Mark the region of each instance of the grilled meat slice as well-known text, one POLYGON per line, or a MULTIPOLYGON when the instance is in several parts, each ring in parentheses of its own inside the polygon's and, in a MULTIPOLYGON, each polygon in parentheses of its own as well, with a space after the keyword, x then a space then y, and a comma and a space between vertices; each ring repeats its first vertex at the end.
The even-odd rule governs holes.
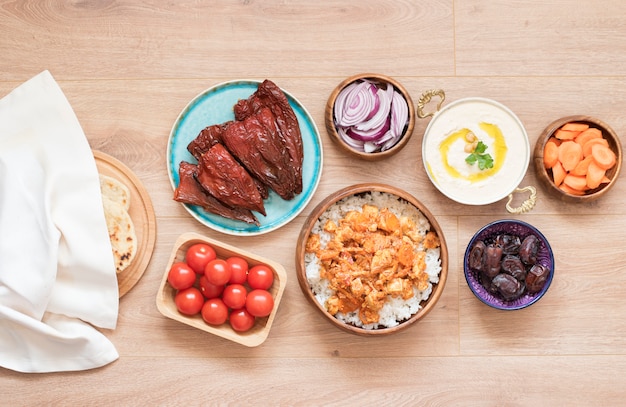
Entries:
POLYGON ((202 154, 210 149, 215 144, 221 143, 221 135, 230 122, 224 122, 226 123, 211 125, 201 130, 197 137, 189 143, 186 149, 199 161, 202 154))
MULTIPOLYGON (((231 121, 220 124, 212 125, 208 126, 201 131, 196 138, 189 143, 186 149, 199 161, 202 154, 210 149, 214 144, 222 144, 222 134, 226 128, 233 121, 231 121)), ((253 177, 258 190, 264 200, 269 197, 269 192, 266 185, 255 177, 253 177)))
POLYGON ((200 206, 208 212, 213 213, 226 218, 242 221, 251 224, 260 225, 259 221, 250 210, 239 208, 232 208, 227 206, 204 190, 195 178, 198 169, 197 165, 182 161, 179 165, 179 184, 174 193, 174 200, 183 203, 200 206))
POLYGON ((269 191, 267 185, 266 185, 256 177, 252 174, 249 175, 251 175, 256 187, 260 194, 262 199, 264 200, 268 198, 269 196, 269 191))
POLYGON ((226 205, 233 207, 239 207, 259 212, 264 215, 266 214, 262 197, 261 196, 254 181, 248 172, 238 163, 227 149, 221 144, 215 144, 206 152, 201 155, 198 166, 198 170, 196 178, 203 188, 226 205))
POLYGON ((293 167, 288 156, 285 152, 285 146, 280 137, 275 122, 275 118, 269 108, 263 107, 256 113, 242 120, 231 123, 222 134, 222 139, 226 147, 251 174, 276 192, 282 199, 289 200, 294 197, 295 181, 293 167))
POLYGON ((242 120, 254 114, 264 107, 269 107, 275 117, 280 136, 289 156, 295 175, 295 181, 293 193, 298 194, 302 192, 302 180, 303 150, 302 138, 297 118, 288 101, 287 97, 277 85, 271 81, 266 79, 259 85, 257 90, 247 99, 238 101, 234 108, 235 120, 242 120))

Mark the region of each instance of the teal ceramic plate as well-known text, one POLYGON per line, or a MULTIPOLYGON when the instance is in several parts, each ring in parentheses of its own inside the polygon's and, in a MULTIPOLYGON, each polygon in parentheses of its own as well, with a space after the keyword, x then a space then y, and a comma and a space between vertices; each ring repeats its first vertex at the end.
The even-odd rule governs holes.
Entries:
MULTIPOLYGON (((197 206, 184 204, 185 209, 202 224, 217 231, 232 235, 258 235, 278 229, 293 220, 308 204, 317 188, 321 177, 323 160, 321 138, 315 122, 302 104, 294 97, 283 90, 298 119, 302 136, 304 156, 303 167, 303 191, 292 200, 286 201, 279 197, 274 191, 270 191, 270 195, 264 202, 267 214, 266 216, 256 213, 260 226, 248 224, 244 222, 232 220, 210 213, 197 206)), ((222 83, 208 89, 197 96, 186 106, 173 125, 169 138, 167 152, 167 167, 170 180, 174 189, 178 186, 179 180, 178 168, 181 161, 196 163, 195 159, 187 150, 187 146, 199 133, 205 127, 234 119, 233 107, 238 100, 248 98, 258 87, 260 81, 246 80, 236 80, 222 83)))

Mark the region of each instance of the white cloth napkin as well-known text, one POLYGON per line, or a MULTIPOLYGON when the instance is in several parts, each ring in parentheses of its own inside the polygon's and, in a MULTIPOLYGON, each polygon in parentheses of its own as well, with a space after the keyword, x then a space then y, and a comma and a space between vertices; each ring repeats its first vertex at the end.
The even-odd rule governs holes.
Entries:
POLYGON ((19 86, 0 101, 0 366, 20 372, 47 372, 81 370, 99 367, 116 360, 119 356, 114 346, 96 327, 111 329, 116 328, 119 300, 116 273, 102 203, 97 169, 91 149, 74 112, 59 86, 47 70, 19 86))

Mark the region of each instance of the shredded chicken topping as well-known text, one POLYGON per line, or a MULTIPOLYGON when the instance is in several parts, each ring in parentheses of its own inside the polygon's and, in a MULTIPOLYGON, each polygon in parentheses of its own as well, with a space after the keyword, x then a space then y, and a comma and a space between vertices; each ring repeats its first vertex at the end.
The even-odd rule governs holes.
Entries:
POLYGON ((440 247, 440 242, 436 233, 431 231, 422 236, 412 219, 405 217, 398 217, 387 209, 365 204, 360 211, 350 211, 338 224, 329 220, 322 228, 332 237, 323 248, 318 234, 311 234, 307 240, 306 251, 316 255, 321 264, 320 277, 329 281, 329 288, 336 292, 328 299, 325 305, 330 314, 347 313, 358 310, 359 317, 363 324, 370 324, 379 322, 379 311, 384 305, 388 295, 406 300, 413 296, 413 286, 421 291, 427 289, 429 278, 426 272, 426 249, 440 247))

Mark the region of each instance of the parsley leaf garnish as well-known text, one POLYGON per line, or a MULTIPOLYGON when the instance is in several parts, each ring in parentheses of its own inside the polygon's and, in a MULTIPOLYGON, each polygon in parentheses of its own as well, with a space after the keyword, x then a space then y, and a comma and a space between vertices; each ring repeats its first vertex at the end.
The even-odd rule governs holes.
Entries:
POLYGON ((486 153, 487 145, 480 141, 479 141, 475 149, 465 160, 469 164, 473 166, 476 162, 480 170, 488 169, 493 167, 493 159, 490 154, 486 153))

